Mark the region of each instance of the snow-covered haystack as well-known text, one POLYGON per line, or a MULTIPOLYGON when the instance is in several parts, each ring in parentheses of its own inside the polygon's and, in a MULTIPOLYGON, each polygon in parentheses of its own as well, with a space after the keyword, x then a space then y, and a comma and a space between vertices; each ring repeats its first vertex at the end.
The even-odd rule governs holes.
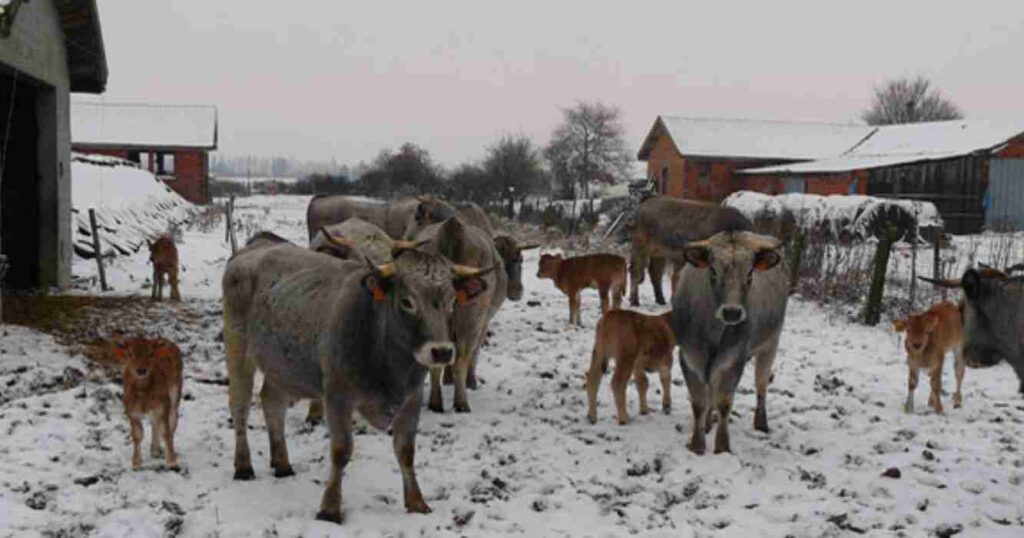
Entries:
POLYGON ((160 181, 155 175, 126 160, 110 157, 73 153, 72 158, 72 231, 74 250, 78 256, 92 258, 94 253, 88 209, 94 208, 104 256, 131 254, 144 245, 147 239, 152 239, 167 231, 173 225, 186 221, 195 212, 195 207, 160 181))
MULTIPOLYGON (((916 224, 920 234, 929 237, 944 227, 943 222, 936 207, 930 202, 883 198, 860 195, 823 195, 792 193, 773 196, 751 191, 738 191, 725 199, 722 204, 735 208, 752 220, 758 230, 769 232, 773 229, 787 230, 797 227, 834 238, 858 240, 881 236, 889 225, 893 225, 904 235, 916 224)), ((789 235, 785 233, 774 233, 783 236, 789 235)))

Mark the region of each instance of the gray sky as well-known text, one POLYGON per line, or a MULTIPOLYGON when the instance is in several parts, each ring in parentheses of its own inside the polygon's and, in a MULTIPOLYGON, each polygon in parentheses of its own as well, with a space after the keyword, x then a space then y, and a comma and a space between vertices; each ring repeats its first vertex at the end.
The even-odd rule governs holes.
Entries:
POLYGON ((352 163, 373 158, 379 150, 411 141, 428 149, 445 166, 477 158, 504 132, 522 132, 543 145, 560 116, 559 109, 580 100, 600 100, 622 108, 631 146, 638 147, 657 114, 702 116, 853 121, 869 99, 872 86, 892 75, 927 75, 972 118, 1024 118, 1024 1, 906 1, 616 2, 558 0, 393 2, 218 0, 103 0, 99 5, 110 71, 108 90, 101 100, 217 105, 222 154, 275 154, 352 163))

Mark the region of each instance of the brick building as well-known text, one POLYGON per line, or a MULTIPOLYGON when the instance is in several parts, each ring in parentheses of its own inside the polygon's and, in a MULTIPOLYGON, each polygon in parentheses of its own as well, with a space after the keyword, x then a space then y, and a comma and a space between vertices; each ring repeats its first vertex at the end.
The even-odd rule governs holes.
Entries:
POLYGON ((1024 229, 1024 124, 961 120, 875 127, 816 123, 688 118, 659 116, 642 145, 637 158, 647 162, 648 178, 656 182, 659 192, 673 196, 717 202, 739 189, 773 194, 796 192, 819 194, 862 194, 933 201, 952 233, 968 233, 988 229, 1024 229))
POLYGON ((106 86, 108 71, 96 2, 92 0, 33 0, 1 3, 0 8, 0 139, 5 144, 4 161, 0 171, 0 265, 7 266, 1 287, 12 290, 64 287, 70 284, 72 247, 71 226, 71 152, 69 130, 70 92, 102 93, 106 86))
POLYGON ((78 102, 72 104, 71 132, 73 149, 78 152, 114 156, 132 161, 151 171, 179 194, 193 203, 204 204, 210 202, 209 181, 209 152, 217 149, 217 110, 211 106, 179 106, 163 105, 78 102))

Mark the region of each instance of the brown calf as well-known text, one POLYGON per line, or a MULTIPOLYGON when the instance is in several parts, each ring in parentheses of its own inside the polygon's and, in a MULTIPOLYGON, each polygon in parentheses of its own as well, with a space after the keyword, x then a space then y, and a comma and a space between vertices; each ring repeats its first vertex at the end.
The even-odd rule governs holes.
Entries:
POLYGON ((581 325, 580 316, 580 291, 585 288, 597 288, 600 296, 602 313, 609 311, 609 301, 616 310, 621 304, 627 283, 626 262, 623 257, 611 254, 591 254, 564 259, 559 255, 543 254, 539 263, 538 278, 553 279, 555 286, 569 297, 570 324, 581 325))
POLYGON ((617 410, 619 425, 628 422, 626 406, 626 386, 631 376, 635 380, 639 394, 640 414, 645 415, 649 413, 646 395, 648 386, 647 373, 657 371, 660 377, 663 391, 662 408, 667 414, 671 407, 670 385, 671 381, 672 352, 675 346, 675 338, 669 323, 670 311, 656 317, 626 310, 611 310, 602 317, 597 326, 594 347, 586 381, 586 388, 588 400, 588 420, 594 424, 597 419, 597 396, 598 388, 610 358, 615 358, 615 368, 611 384, 617 410))
POLYGON ((170 299, 176 301, 181 301, 178 285, 178 253, 173 238, 169 235, 162 235, 151 243, 147 242, 150 252, 150 260, 153 265, 153 278, 152 299, 161 300, 165 274, 170 284, 170 299))
POLYGON ((168 468, 177 470, 178 462, 173 442, 178 420, 178 409, 182 392, 182 362, 180 350, 175 344, 162 338, 152 339, 135 337, 119 341, 114 348, 114 354, 122 362, 123 390, 123 402, 126 414, 131 424, 131 437, 133 445, 132 468, 139 469, 142 462, 140 447, 144 434, 142 418, 148 414, 151 421, 151 455, 155 458, 160 456, 160 440, 162 436, 166 448, 168 468))
POLYGON ((946 353, 951 350, 954 354, 954 370, 956 378, 956 388, 952 398, 955 408, 960 408, 962 400, 961 386, 965 370, 963 351, 964 335, 958 306, 950 302, 941 302, 922 313, 913 315, 907 319, 893 321, 894 329, 898 332, 906 332, 904 345, 908 355, 909 376, 908 381, 908 392, 905 408, 906 413, 913 412, 913 394, 918 382, 918 370, 927 368, 930 374, 931 388, 928 404, 936 413, 944 413, 941 401, 941 376, 946 353))

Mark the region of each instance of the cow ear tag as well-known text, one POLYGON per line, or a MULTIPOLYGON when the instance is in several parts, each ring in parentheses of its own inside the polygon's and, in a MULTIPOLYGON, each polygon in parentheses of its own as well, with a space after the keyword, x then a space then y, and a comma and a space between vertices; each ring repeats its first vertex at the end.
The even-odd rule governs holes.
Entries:
POLYGON ((459 305, 463 305, 467 304, 470 300, 469 294, 464 290, 458 290, 456 293, 456 300, 459 305))
POLYGON ((378 285, 374 283, 374 287, 372 289, 372 293, 375 301, 380 302, 384 302, 386 299, 386 295, 382 288, 378 285))

